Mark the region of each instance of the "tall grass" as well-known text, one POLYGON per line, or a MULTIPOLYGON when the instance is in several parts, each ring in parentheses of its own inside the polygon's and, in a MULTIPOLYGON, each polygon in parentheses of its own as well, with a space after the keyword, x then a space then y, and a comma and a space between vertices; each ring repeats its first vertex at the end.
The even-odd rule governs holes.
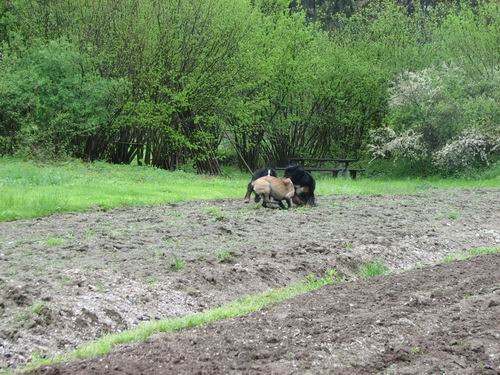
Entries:
MULTIPOLYGON (((181 171, 172 172, 153 168, 124 165, 113 165, 101 162, 87 163, 76 161, 54 164, 41 164, 9 158, 0 158, 0 221, 38 217, 60 212, 81 211, 94 207, 110 208, 124 206, 149 205, 194 200, 203 200, 229 198, 242 198, 250 175, 232 170, 226 177, 216 177, 202 176, 181 171)), ((435 188, 475 188, 479 187, 496 188, 500 187, 500 175, 497 174, 484 179, 374 179, 361 178, 357 180, 341 179, 334 179, 329 176, 315 174, 317 181, 317 195, 341 194, 346 195, 383 194, 408 194, 435 188)))

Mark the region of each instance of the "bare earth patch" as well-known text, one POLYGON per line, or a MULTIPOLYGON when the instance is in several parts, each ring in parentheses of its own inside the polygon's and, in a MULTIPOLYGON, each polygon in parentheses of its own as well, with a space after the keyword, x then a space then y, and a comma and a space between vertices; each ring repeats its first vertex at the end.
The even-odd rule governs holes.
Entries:
MULTIPOLYGON (((318 207, 309 209, 276 210, 257 208, 237 200, 219 201, 58 215, 40 219, 0 223, 0 368, 19 365, 29 360, 31 356, 66 352, 81 343, 106 333, 133 327, 141 321, 182 315, 222 304, 243 295, 289 284, 313 273, 320 275, 333 266, 349 279, 356 279, 358 268, 362 263, 375 260, 381 261, 393 271, 436 262, 447 254, 478 246, 494 246, 500 243, 499 190, 431 190, 424 194, 398 196, 318 197, 318 207)), ((355 354, 359 347, 366 347, 378 354, 381 349, 369 337, 361 336, 341 350, 355 354)), ((315 301, 305 306, 314 316, 315 301)), ((366 355, 353 360, 363 366, 366 355)), ((337 357, 351 360, 339 351, 337 357)), ((401 292, 409 298, 410 289, 401 292)), ((333 314, 337 304, 331 304, 333 314)))
POLYGON ((246 317, 219 322, 200 329, 185 330, 178 333, 158 335, 145 343, 123 347, 102 358, 42 368, 33 373, 46 375, 67 374, 331 374, 497 374, 500 370, 500 334, 498 320, 500 312, 500 254, 414 270, 397 275, 339 285, 331 285, 246 317))

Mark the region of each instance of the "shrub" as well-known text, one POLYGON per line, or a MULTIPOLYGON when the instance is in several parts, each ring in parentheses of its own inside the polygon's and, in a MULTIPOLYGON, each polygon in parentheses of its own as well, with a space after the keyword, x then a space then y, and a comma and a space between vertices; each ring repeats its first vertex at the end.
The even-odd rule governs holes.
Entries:
POLYGON ((120 107, 127 88, 126 82, 122 80, 105 80, 93 71, 85 56, 80 53, 68 41, 58 40, 35 46, 17 54, 8 54, 0 66, 0 130, 0 154, 6 154, 20 151, 31 155, 49 157, 67 154, 83 154, 83 144, 82 139, 109 125, 120 107))
POLYGON ((426 158, 428 153, 426 146, 423 141, 422 135, 410 130, 405 132, 398 136, 391 128, 385 127, 371 132, 373 142, 368 147, 372 154, 373 158, 393 158, 394 162, 400 159, 405 159, 413 161, 419 161, 426 158))
POLYGON ((389 112, 386 117, 387 127, 371 131, 371 144, 367 147, 373 159, 382 158, 415 163, 424 163, 433 167, 436 172, 448 174, 461 172, 467 169, 483 166, 488 166, 498 153, 500 137, 498 131, 500 120, 500 70, 490 79, 478 79, 471 76, 463 68, 453 64, 445 64, 438 67, 425 69, 418 72, 406 72, 394 81, 389 101, 389 112))
POLYGON ((435 153, 433 157, 434 164, 443 171, 447 173, 451 173, 458 171, 468 170, 479 167, 489 166, 492 158, 495 158, 500 152, 500 138, 486 135, 481 132, 477 129, 468 129, 455 140, 449 143, 440 150, 435 153))

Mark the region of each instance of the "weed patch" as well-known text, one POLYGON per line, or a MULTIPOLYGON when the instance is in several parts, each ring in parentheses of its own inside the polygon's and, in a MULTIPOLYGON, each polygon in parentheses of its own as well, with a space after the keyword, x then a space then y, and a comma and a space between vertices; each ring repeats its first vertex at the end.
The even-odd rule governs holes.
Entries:
POLYGON ((233 261, 234 255, 233 253, 227 250, 221 249, 222 250, 218 250, 215 255, 219 262, 224 263, 229 263, 233 261))
POLYGON ((225 217, 223 212, 221 208, 219 207, 209 207, 205 209, 205 212, 210 216, 219 221, 224 219, 225 217))
POLYGON ((30 319, 31 318, 31 314, 29 312, 23 311, 18 313, 15 316, 15 320, 18 322, 23 322, 30 319))
POLYGON ((173 271, 177 272, 181 271, 184 267, 185 266, 185 262, 180 257, 176 256, 174 256, 171 262, 170 267, 173 271))
POLYGON ((64 239, 55 237, 50 237, 45 241, 45 245, 49 247, 53 247, 62 245, 64 243, 64 239))
POLYGON ((361 278, 366 279, 377 276, 382 275, 383 275, 389 272, 389 268, 386 265, 379 261, 373 261, 361 265, 358 270, 358 273, 361 278))
POLYGON ((34 303, 31 308, 31 312, 34 314, 39 315, 42 313, 46 306, 45 303, 41 302, 42 301, 38 301, 34 303))
POLYGON ((346 241, 348 242, 344 242, 343 245, 343 247, 347 250, 351 250, 353 249, 353 245, 352 242, 346 241))

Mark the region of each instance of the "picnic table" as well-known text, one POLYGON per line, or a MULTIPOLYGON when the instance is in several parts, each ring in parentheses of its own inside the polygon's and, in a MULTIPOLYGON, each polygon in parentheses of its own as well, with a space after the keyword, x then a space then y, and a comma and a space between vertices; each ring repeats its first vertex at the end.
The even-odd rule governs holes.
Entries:
MULTIPOLYGON (((312 171, 331 172, 333 177, 336 177, 345 175, 345 176, 349 175, 351 178, 356 179, 358 173, 366 171, 365 169, 353 168, 349 168, 349 164, 360 160, 356 158, 320 158, 298 157, 289 157, 288 160, 288 164, 299 164, 303 166, 305 170, 312 171), (335 167, 326 167, 322 166, 326 163, 335 163, 338 165, 335 167)), ((285 167, 278 167, 277 169, 281 170, 285 170, 285 167)))

